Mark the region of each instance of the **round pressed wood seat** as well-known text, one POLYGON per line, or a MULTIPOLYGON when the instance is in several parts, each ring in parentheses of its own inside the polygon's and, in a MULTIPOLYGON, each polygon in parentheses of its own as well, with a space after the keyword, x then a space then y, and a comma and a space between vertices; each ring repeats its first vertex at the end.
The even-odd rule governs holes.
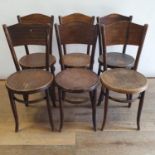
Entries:
POLYGON ((6 82, 6 87, 11 90, 17 93, 33 93, 46 89, 51 86, 51 84, 53 80, 53 75, 49 72, 43 70, 37 69, 27 69, 29 70, 25 70, 17 72, 9 76, 6 82))
MULTIPOLYGON (((45 64, 46 60, 46 57, 45 59, 46 54, 44 53, 31 53, 33 54, 26 55, 22 57, 19 61, 19 64, 24 68, 45 68, 46 66, 46 62, 45 64)), ((56 59, 53 55, 49 55, 49 66, 52 66, 54 63, 55 65, 56 59)))
POLYGON ((90 56, 86 54, 82 53, 69 53, 71 54, 67 54, 63 56, 63 64, 67 67, 89 67, 90 63, 90 56))
POLYGON ((57 74, 55 80, 57 85, 61 88, 67 91, 74 92, 76 93, 77 92, 90 91, 94 89, 98 84, 99 80, 98 76, 93 72, 87 69, 73 68, 69 69, 67 69, 57 74))
MULTIPOLYGON (((119 68, 117 67, 122 68, 128 67, 129 68, 133 67, 135 59, 134 61, 134 58, 131 56, 126 54, 114 52, 109 52, 108 54, 107 52, 107 57, 106 59, 108 67, 115 68, 119 68)), ((103 64, 103 55, 100 55, 99 60, 100 63, 103 64)))
POLYGON ((116 68, 118 69, 114 69, 106 71, 100 76, 101 80, 102 83, 104 87, 108 88, 110 90, 120 93, 129 94, 138 93, 142 92, 146 90, 148 85, 147 83, 147 79, 141 74, 133 70, 128 69, 116 68))

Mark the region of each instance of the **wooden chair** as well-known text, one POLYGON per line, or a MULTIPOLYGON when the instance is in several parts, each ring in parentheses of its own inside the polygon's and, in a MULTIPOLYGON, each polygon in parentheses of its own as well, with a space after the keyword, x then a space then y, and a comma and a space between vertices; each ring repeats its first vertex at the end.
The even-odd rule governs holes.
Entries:
POLYGON ((90 69, 94 68, 93 67, 96 42, 98 33, 98 29, 97 25, 93 25, 82 23, 72 22, 72 23, 57 25, 58 24, 55 25, 57 38, 58 45, 60 57, 60 62, 62 67, 62 71, 56 75, 55 80, 58 87, 59 96, 60 114, 60 118, 61 118, 59 130, 61 131, 61 130, 63 126, 63 118, 64 120, 63 113, 62 98, 64 97, 61 95, 67 92, 72 93, 76 93, 89 92, 92 106, 92 116, 94 129, 96 132, 96 91, 98 84, 99 80, 97 75, 93 72, 90 69), (69 68, 65 69, 66 62, 65 64, 64 61, 62 54, 62 50, 61 46, 64 44, 88 44, 93 47, 92 48, 92 53, 90 61, 90 65, 89 69, 84 68, 69 68))
MULTIPOLYGON (((89 58, 90 50, 91 50, 90 45, 87 45, 87 56, 85 53, 85 55, 81 53, 71 53, 73 52, 69 53, 71 54, 67 53, 67 48, 65 43, 63 46, 64 60, 66 65, 64 66, 67 67, 89 67, 86 65, 88 65, 90 57, 89 58), (81 60, 78 64, 77 60, 78 61, 81 60), (73 60, 71 63, 70 60, 73 60), (79 63, 82 62, 82 64, 79 63), (74 62, 76 63, 73 63, 74 62)), ((74 22, 78 22, 79 24, 79 22, 93 25, 94 23, 94 21, 95 17, 93 16, 89 16, 79 13, 72 13, 74 14, 70 14, 65 16, 59 16, 59 23, 62 24, 66 24, 74 22)))
MULTIPOLYGON (((122 53, 120 52, 108 52, 107 55, 107 66, 111 68, 115 68, 115 67, 117 68, 119 67, 123 68, 130 67, 132 66, 130 65, 134 63, 134 59, 133 57, 126 54, 126 43, 125 41, 127 40, 122 41, 124 42, 120 42, 116 45, 122 45, 122 53), (117 60, 117 61, 114 60, 118 59, 117 60)), ((101 24, 106 25, 121 21, 127 21, 131 22, 132 20, 132 16, 125 16, 118 14, 112 14, 102 17, 97 17, 97 23, 101 24)), ((98 74, 99 76, 102 71, 103 73, 103 56, 101 44, 99 44, 99 57, 98 61, 99 63, 98 74)), ((100 39, 101 41, 101 37, 99 34, 99 43, 101 42, 100 39)))
POLYGON ((140 118, 143 105, 143 103, 145 92, 147 88, 147 79, 141 74, 136 71, 137 67, 145 36, 147 29, 147 25, 142 26, 134 23, 130 23, 126 21, 122 21, 124 22, 119 22, 108 25, 103 25, 100 32, 102 40, 103 48, 103 52, 104 68, 105 70, 100 77, 102 85, 102 92, 105 96, 104 111, 104 115, 102 127, 101 129, 103 130, 106 122, 108 106, 108 100, 110 99, 114 101, 121 102, 131 103, 137 99, 139 99, 139 104, 137 116, 137 128, 139 131, 140 127, 140 118), (126 29, 128 29, 128 36, 126 42, 127 46, 128 45, 138 46, 138 55, 136 60, 132 68, 133 68, 132 71, 129 67, 129 69, 125 68, 119 68, 115 69, 107 70, 108 64, 107 66, 108 56, 106 53, 107 46, 116 44, 119 42, 123 42, 126 33, 126 29), (109 93, 110 91, 117 92, 115 93, 127 94, 127 98, 125 99, 121 99, 114 97, 110 96, 109 93), (138 96, 133 98, 133 94, 138 94, 138 96), (118 36, 117 34, 119 34, 119 38, 118 36))
MULTIPOLYGON (((96 44, 93 46, 86 42, 83 45, 83 40, 85 41, 85 38, 82 40, 81 36, 82 37, 88 36, 86 37, 92 37, 92 33, 89 35, 90 28, 88 31, 87 29, 90 25, 90 27, 94 25, 76 22, 72 22, 72 23, 63 24, 59 25, 55 24, 56 35, 57 39, 59 53, 60 59, 61 69, 73 67, 76 68, 88 68, 93 69, 94 57, 95 50, 96 44), (91 46, 91 51, 89 55, 85 52, 86 53, 73 52, 75 53, 71 52, 63 51, 63 45, 71 45, 71 44, 76 46, 77 45, 81 45, 91 46)), ((93 32, 96 33, 96 31, 93 32)), ((94 36, 96 35, 94 34, 93 34, 94 36)))
MULTIPOLYGON (((47 16, 42 14, 34 13, 36 14, 25 15, 27 16, 22 16, 22 17, 18 15, 17 18, 19 23, 32 24, 49 24, 51 25, 50 32, 50 51, 49 60, 51 72, 54 74, 54 65, 56 61, 56 59, 52 54, 52 36, 53 32, 54 16, 47 16)), ((25 45, 25 47, 26 55, 22 57, 19 61, 19 63, 23 69, 34 68, 46 68, 45 62, 44 56, 45 58, 45 52, 41 52, 37 53, 31 52, 31 55, 28 46, 29 45, 25 45)))
POLYGON ((28 105, 28 103, 32 103, 46 99, 47 103, 47 107, 50 123, 52 130, 54 129, 50 104, 49 95, 49 89, 51 88, 53 81, 53 75, 49 72, 49 68, 50 62, 49 63, 50 42, 50 29, 51 29, 50 25, 32 24, 14 24, 16 25, 9 26, 3 25, 4 30, 6 37, 12 56, 17 72, 14 73, 7 78, 6 83, 6 87, 8 91, 9 96, 13 114, 15 119, 15 131, 16 133, 19 129, 19 125, 18 116, 16 108, 16 101, 21 102, 26 104, 24 105, 28 105), (22 71, 18 62, 17 59, 15 52, 15 47, 27 45, 27 44, 34 45, 38 45, 45 46, 46 50, 46 55, 45 53, 44 61, 46 66, 46 70, 38 69, 26 69, 22 71), (37 93, 39 92, 43 92, 45 93, 45 97, 38 99, 29 101, 27 97, 31 94, 37 93), (16 94, 24 96, 24 100, 20 99, 16 94))

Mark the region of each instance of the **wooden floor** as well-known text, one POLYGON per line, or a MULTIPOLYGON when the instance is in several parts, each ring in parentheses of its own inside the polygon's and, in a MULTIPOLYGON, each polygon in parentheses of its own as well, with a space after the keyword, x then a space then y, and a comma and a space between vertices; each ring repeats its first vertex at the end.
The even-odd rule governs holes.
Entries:
MULTIPOLYGON (((5 87, 5 82, 3 81, 0 82, 0 155, 114 155, 155 155, 155 105, 154 101, 155 97, 155 79, 149 79, 149 88, 146 94, 142 115, 141 120, 141 131, 136 131, 136 115, 138 106, 137 102, 133 103, 131 108, 127 108, 127 104, 118 103, 110 101, 109 108, 107 123, 104 132, 100 131, 103 114, 103 104, 97 108, 97 132, 94 132, 92 128, 91 114, 92 114, 91 110, 90 101, 88 101, 83 104, 78 105, 74 105, 67 103, 64 104, 64 108, 65 120, 64 127, 61 133, 57 132, 51 132, 49 124, 48 119, 47 111, 45 102, 37 103, 26 107, 22 104, 17 104, 18 111, 20 123, 20 129, 18 133, 14 133, 14 121, 11 110, 9 102, 7 93, 5 87)), ((58 108, 53 108, 53 112, 54 120, 56 128, 58 128, 59 118, 59 113, 58 108)), ((81 97, 88 98, 88 93, 81 97)))

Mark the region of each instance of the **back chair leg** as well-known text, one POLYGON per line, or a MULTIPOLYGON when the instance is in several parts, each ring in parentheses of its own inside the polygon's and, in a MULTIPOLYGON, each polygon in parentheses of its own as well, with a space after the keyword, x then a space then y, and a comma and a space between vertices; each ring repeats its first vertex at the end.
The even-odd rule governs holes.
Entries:
POLYGON ((46 96, 47 108, 49 117, 50 125, 53 132, 54 128, 54 127, 52 114, 51 110, 50 101, 49 97, 50 97, 49 93, 49 89, 47 89, 46 91, 45 89, 46 96))
POLYGON ((101 64, 99 63, 98 74, 99 77, 101 70, 101 64))
POLYGON ((63 125, 64 116, 62 104, 62 91, 59 87, 58 89, 59 103, 60 117, 60 122, 59 131, 61 132, 63 125))
POLYGON ((94 90, 90 92, 89 91, 91 101, 92 109, 92 117, 93 123, 94 131, 96 131, 96 96, 97 90, 96 89, 94 90))
POLYGON ((24 94, 23 97, 26 108, 27 107, 29 106, 28 100, 29 102, 29 98, 28 94, 24 94))
POLYGON ((12 110, 14 116, 15 122, 15 132, 18 132, 19 128, 18 113, 17 115, 16 103, 15 102, 13 93, 9 90, 8 89, 8 93, 9 97, 12 110))
POLYGON ((50 89, 51 90, 50 95, 53 105, 53 107, 56 107, 56 99, 55 86, 56 88, 54 81, 50 89))
POLYGON ((102 131, 104 129, 106 121, 108 108, 108 101, 109 95, 109 91, 110 90, 106 89, 105 98, 104 110, 103 121, 101 129, 102 131))
POLYGON ((141 113, 143 106, 144 99, 145 93, 145 91, 140 94, 140 98, 138 110, 137 117, 137 130, 140 130, 140 121, 141 113))
MULTIPOLYGON (((127 100, 132 100, 132 94, 126 94, 127 98, 127 100)), ((128 104, 128 108, 130 108, 132 103, 133 102, 129 102, 128 104)))
POLYGON ((101 87, 100 96, 99 94, 98 104, 96 105, 100 106, 102 101, 103 101, 104 97, 104 91, 103 87, 101 87))

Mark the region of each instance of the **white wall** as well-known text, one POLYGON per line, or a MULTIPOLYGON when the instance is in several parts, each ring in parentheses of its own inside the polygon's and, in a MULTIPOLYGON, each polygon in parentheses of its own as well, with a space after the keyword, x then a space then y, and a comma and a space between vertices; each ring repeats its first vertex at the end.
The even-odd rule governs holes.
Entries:
MULTIPOLYGON (((13 24, 17 22, 16 17, 18 15, 26 15, 32 13, 41 13, 49 15, 55 15, 55 22, 58 22, 57 15, 66 15, 75 12, 80 12, 89 15, 99 16, 103 16, 112 13, 118 13, 129 16, 129 15, 133 15, 133 21, 137 23, 142 24, 148 23, 149 27, 141 57, 139 66, 138 70, 147 76, 155 76, 155 16, 153 16, 155 13, 155 1, 153 0, 146 1, 138 0, 45 0, 6 0, 0 0, 0 25, 5 24, 9 25, 13 24)), ((10 53, 4 34, 2 27, 0 27, 0 79, 6 78, 10 74, 15 71, 15 69, 10 53)), ((53 47, 54 55, 57 55, 57 46, 55 37, 54 33, 53 40, 53 47)), ((96 60, 95 71, 97 68, 97 62, 96 60)), ((57 71, 59 70, 59 66, 57 63, 57 71)))

